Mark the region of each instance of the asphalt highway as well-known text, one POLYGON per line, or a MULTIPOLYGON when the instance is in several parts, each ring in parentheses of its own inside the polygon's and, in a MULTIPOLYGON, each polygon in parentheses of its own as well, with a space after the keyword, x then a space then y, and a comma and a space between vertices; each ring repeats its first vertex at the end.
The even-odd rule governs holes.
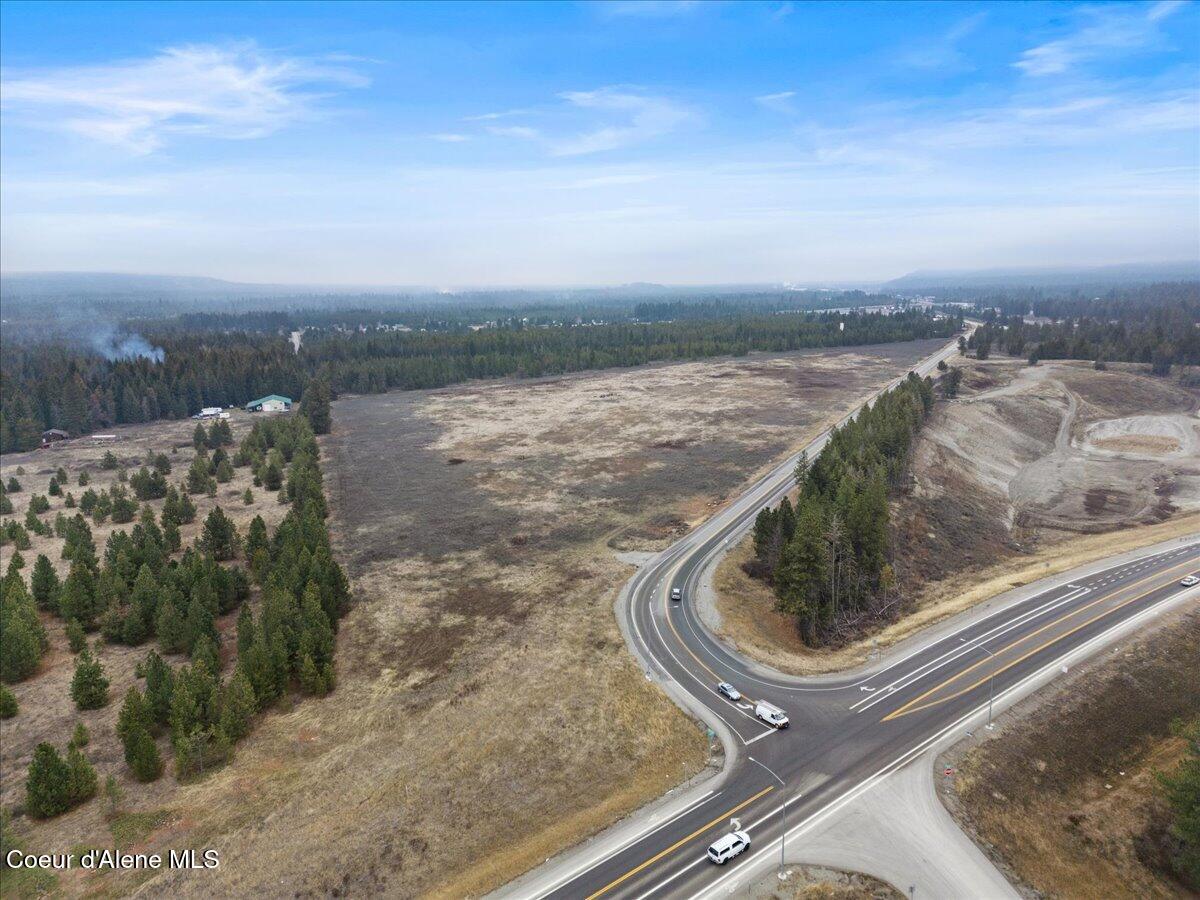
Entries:
MULTIPOLYGON (((1122 623, 1185 591, 1179 579, 1200 569, 1200 543, 1190 543, 1056 587, 952 631, 865 676, 803 680, 769 672, 732 654, 706 630, 690 602, 701 574, 726 545, 744 534, 763 505, 776 503, 792 486, 793 457, 768 474, 734 503, 641 568, 627 591, 629 629, 635 651, 661 680, 673 682, 704 706, 706 715, 727 725, 731 770, 719 789, 701 796, 673 818, 655 823, 622 847, 582 862, 537 896, 560 898, 626 898, 724 896, 739 884, 739 868, 765 853, 780 854, 780 836, 786 832, 793 851, 806 829, 990 705, 988 699, 1022 683, 1122 623), (751 835, 751 849, 720 868, 704 856, 710 843, 738 826, 751 835), (791 727, 777 732, 754 717, 755 700, 766 700, 787 712, 791 727), (715 690, 720 681, 730 681, 744 696, 740 702, 729 701, 715 690), (673 586, 684 590, 682 602, 668 599, 673 586)), ((922 376, 957 350, 952 343, 917 367, 922 376)), ((814 458, 829 438, 825 432, 805 449, 814 458)))

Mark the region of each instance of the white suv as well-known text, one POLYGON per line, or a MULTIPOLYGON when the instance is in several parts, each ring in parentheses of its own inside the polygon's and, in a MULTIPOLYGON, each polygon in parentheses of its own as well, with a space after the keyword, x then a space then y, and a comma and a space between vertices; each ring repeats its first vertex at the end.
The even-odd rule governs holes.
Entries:
POLYGON ((750 837, 745 831, 735 831, 720 838, 708 848, 707 855, 712 862, 718 865, 723 865, 746 850, 750 845, 750 837))
POLYGON ((1200 577, 1193 575, 1188 575, 1180 581, 1181 586, 1190 587, 1200 584, 1200 577))

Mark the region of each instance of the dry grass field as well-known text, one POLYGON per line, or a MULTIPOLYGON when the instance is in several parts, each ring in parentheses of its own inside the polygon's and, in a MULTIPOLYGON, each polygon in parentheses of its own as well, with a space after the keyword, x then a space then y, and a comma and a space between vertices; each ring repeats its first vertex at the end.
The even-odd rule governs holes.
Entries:
POLYGON ((1195 895, 1167 874, 1160 852, 1166 811, 1156 789, 1154 772, 1173 769, 1184 753, 1183 739, 1170 735, 1171 721, 1200 715, 1200 656, 1196 652, 1200 613, 1193 609, 1173 617, 1168 625, 1079 667, 1047 693, 1029 699, 1007 716, 1020 724, 979 745, 952 750, 938 762, 957 768, 956 777, 943 786, 943 795, 956 817, 1007 871, 1042 897, 1087 899, 1181 898, 1195 895))
POLYGON ((1197 392, 1119 365, 1100 372, 1083 363, 1046 363, 1030 368, 1020 361, 1003 359, 986 361, 956 360, 965 372, 959 400, 939 403, 914 447, 910 486, 893 504, 893 561, 906 603, 904 614, 868 638, 844 646, 813 651, 803 645, 786 617, 774 612, 770 588, 746 575, 741 566, 752 553, 748 540, 724 557, 716 577, 721 633, 751 656, 796 675, 835 671, 864 662, 874 646, 888 646, 927 626, 1014 587, 1120 552, 1200 531, 1200 424, 1197 392))
POLYGON ((334 434, 322 440, 336 549, 352 578, 356 602, 338 635, 338 688, 331 696, 268 715, 240 745, 233 763, 162 800, 172 816, 146 846, 210 845, 221 851, 222 867, 209 873, 162 873, 141 888, 153 896, 337 895, 480 896, 704 769, 707 749, 701 731, 645 680, 631 660, 616 625, 611 602, 632 570, 616 557, 621 548, 654 549, 702 517, 765 465, 937 345, 926 343, 655 366, 527 382, 480 383, 433 391, 344 398, 334 404, 334 434))

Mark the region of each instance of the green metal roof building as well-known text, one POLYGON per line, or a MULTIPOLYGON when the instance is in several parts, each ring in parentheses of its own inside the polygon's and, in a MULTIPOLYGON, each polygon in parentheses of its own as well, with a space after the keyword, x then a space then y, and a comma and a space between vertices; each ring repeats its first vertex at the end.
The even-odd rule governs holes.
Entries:
POLYGON ((250 402, 245 405, 246 410, 252 412, 258 412, 263 411, 268 412, 287 411, 291 409, 293 402, 291 398, 275 394, 271 394, 250 402))

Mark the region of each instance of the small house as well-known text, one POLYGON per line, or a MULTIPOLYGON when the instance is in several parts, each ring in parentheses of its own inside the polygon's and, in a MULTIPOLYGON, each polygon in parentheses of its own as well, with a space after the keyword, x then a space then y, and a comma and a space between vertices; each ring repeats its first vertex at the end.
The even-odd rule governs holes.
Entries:
POLYGON ((70 439, 70 434, 66 431, 61 429, 53 428, 42 432, 42 446, 47 447, 54 443, 70 439))
POLYGON ((246 404, 245 409, 250 412, 277 412, 290 411, 293 403, 292 399, 281 395, 271 394, 246 404))

